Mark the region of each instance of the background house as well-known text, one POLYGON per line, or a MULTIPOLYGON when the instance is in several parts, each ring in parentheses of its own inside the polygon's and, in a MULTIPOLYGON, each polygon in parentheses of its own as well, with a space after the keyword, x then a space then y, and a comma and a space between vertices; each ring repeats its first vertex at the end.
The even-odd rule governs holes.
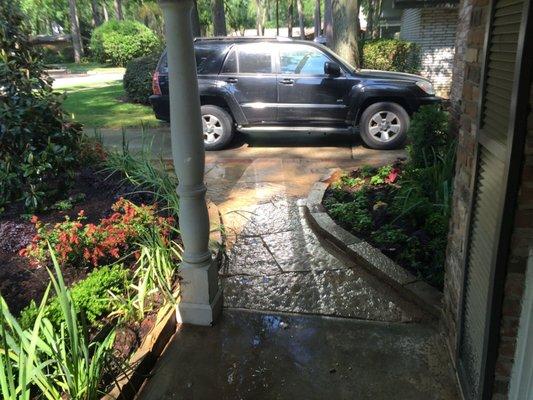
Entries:
POLYGON ((448 98, 450 94, 451 87, 454 56, 455 39, 458 17, 458 0, 383 0, 380 18, 380 33, 382 38, 398 38, 419 44, 421 48, 421 74, 432 81, 439 95, 448 98))

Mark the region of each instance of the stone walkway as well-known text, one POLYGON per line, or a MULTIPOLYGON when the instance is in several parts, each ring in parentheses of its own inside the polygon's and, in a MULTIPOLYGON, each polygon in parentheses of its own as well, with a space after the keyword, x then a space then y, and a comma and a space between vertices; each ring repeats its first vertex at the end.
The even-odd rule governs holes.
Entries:
MULTIPOLYGON (((301 137, 286 147, 267 146, 253 137, 242 146, 206 154, 206 181, 209 199, 217 205, 223 220, 227 244, 227 259, 220 272, 221 282, 224 288, 224 311, 220 322, 213 327, 182 326, 165 351, 138 399, 193 399, 197 400, 244 399, 348 399, 451 400, 459 398, 443 341, 433 321, 416 306, 399 296, 396 292, 350 261, 337 259, 315 236, 305 222, 300 200, 306 197, 313 183, 333 167, 349 168, 366 164, 382 165, 404 155, 403 151, 380 152, 363 148, 337 136, 301 137)), ((169 141, 164 131, 155 138, 166 159, 170 155, 163 144, 169 141)), ((120 135, 107 135, 108 143, 119 145, 120 135)))

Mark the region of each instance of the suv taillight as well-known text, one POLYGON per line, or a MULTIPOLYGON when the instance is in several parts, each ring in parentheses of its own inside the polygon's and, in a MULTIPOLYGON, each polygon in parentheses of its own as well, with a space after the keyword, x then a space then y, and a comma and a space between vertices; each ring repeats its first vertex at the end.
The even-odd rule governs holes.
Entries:
POLYGON ((162 95, 161 89, 159 83, 159 72, 157 71, 155 72, 154 73, 152 79, 152 90, 154 95, 162 95))

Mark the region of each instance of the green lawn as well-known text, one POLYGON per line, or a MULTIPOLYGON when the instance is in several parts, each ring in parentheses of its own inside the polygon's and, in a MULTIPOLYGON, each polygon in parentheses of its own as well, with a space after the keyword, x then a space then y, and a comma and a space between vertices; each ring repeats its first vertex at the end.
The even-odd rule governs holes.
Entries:
POLYGON ((125 96, 122 81, 114 81, 106 82, 90 83, 74 86, 70 86, 58 88, 58 90, 67 92, 67 97, 64 103, 64 110, 75 120, 81 123, 87 128, 116 128, 138 126, 142 124, 146 126, 154 126, 159 124, 155 117, 151 107, 142 105, 129 103, 124 100, 125 96))
POLYGON ((72 63, 68 63, 54 64, 55 67, 67 69, 70 73, 75 74, 88 73, 86 74, 107 73, 123 73, 126 69, 122 67, 114 67, 96 62, 88 62, 80 64, 72 63))

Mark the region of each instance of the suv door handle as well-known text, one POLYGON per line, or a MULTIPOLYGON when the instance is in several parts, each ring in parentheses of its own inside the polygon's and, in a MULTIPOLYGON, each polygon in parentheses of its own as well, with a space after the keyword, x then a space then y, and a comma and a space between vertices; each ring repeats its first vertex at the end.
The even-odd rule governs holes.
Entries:
POLYGON ((228 83, 237 83, 238 81, 238 79, 234 77, 230 77, 225 80, 228 83))
POLYGON ((285 85, 290 85, 294 84, 294 80, 290 78, 284 78, 280 80, 279 83, 285 85))

